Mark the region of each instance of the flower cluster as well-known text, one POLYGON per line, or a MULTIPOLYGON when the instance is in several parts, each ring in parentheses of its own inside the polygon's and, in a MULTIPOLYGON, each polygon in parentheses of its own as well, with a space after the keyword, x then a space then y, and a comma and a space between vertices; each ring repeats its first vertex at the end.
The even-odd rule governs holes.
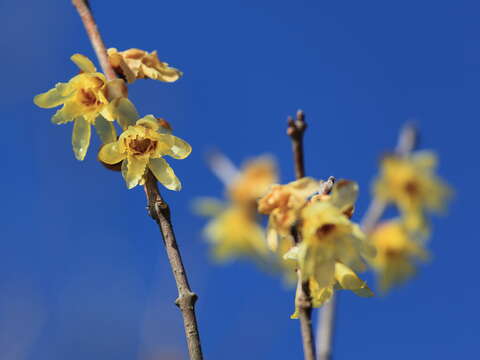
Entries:
POLYGON ((228 201, 220 204, 217 200, 209 199, 204 199, 199 202, 197 212, 213 217, 205 228, 204 234, 206 238, 213 246, 213 254, 217 260, 226 260, 241 256, 247 256, 252 257, 258 261, 263 261, 268 254, 268 250, 264 240, 265 236, 263 228, 259 223, 258 215, 256 211, 256 200, 267 191, 270 185, 277 181, 277 171, 274 163, 269 157, 260 157, 247 162, 242 168, 228 183, 226 193, 228 201))
POLYGON ((330 193, 323 193, 322 188, 323 183, 310 178, 304 178, 285 185, 275 185, 270 190, 259 202, 259 212, 269 215, 270 246, 274 247, 279 243, 287 242, 291 244, 288 252, 284 254, 284 258, 296 260, 301 280, 310 284, 313 306, 318 307, 330 299, 335 289, 345 289, 350 290, 360 296, 368 297, 373 295, 365 283, 356 275, 355 271, 365 271, 365 259, 374 255, 374 250, 367 242, 365 236, 357 225, 350 220, 358 192, 358 185, 351 181, 341 180, 334 184, 330 193))
POLYGON ((385 220, 375 227, 370 235, 370 239, 377 250, 377 257, 371 262, 372 268, 378 273, 380 289, 385 292, 395 285, 402 283, 415 273, 415 262, 419 260, 425 261, 428 257, 428 253, 424 246, 430 232, 427 216, 429 212, 442 212, 445 208, 446 201, 451 196, 451 190, 435 173, 437 158, 433 152, 425 151, 420 151, 406 155, 388 155, 383 158, 379 177, 374 184, 374 196, 388 204, 394 205, 399 211, 401 217, 390 220, 385 220))
MULTIPOLYGON (((103 144, 98 155, 99 160, 106 164, 112 165, 121 163, 121 171, 129 189, 139 184, 143 184, 146 171, 150 171, 166 188, 173 190, 181 190, 180 182, 163 157, 167 155, 177 159, 184 159, 191 153, 190 144, 171 134, 171 130, 165 121, 150 115, 140 118, 135 107, 128 98, 123 80, 119 79, 108 81, 103 74, 98 72, 92 62, 86 57, 80 54, 75 54, 70 59, 80 68, 80 73, 65 83, 59 83, 52 89, 45 93, 35 96, 34 103, 41 108, 52 108, 63 105, 52 117, 52 123, 61 124, 73 121, 72 145, 75 156, 79 161, 84 159, 90 144, 91 134, 91 125, 93 125, 103 144), (116 120, 123 131, 118 138, 114 124, 116 120)), ((115 70, 130 83, 137 78, 149 78, 167 81, 176 81, 182 73, 160 62, 155 52, 149 54, 139 49, 131 49, 120 53, 110 48, 109 58, 115 70)))

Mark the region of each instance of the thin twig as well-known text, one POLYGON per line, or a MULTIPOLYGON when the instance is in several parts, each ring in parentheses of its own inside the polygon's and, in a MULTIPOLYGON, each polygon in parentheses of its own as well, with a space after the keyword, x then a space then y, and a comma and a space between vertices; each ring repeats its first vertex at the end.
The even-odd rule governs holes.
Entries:
MULTIPOLYGON (((300 321, 301 331, 305 360, 315 360, 315 343, 312 328, 311 314, 312 312, 312 304, 308 282, 302 281, 302 275, 300 269, 297 269, 297 287, 295 301, 295 305, 298 310, 298 316, 300 321)), ((291 138, 296 178, 300 179, 305 176, 303 142, 303 136, 307 126, 305 122, 305 116, 302 110, 298 110, 295 122, 290 116, 288 120, 287 135, 291 138)), ((297 231, 296 241, 300 242, 301 240, 297 231)))
POLYGON ((333 349, 333 338, 335 325, 336 305, 337 299, 337 295, 334 293, 328 303, 323 306, 321 312, 319 312, 318 327, 316 336, 317 346, 318 360, 330 360, 332 355, 333 349))
MULTIPOLYGON (((191 360, 203 360, 198 328, 194 306, 198 296, 191 290, 174 233, 170 215, 170 210, 168 205, 163 199, 158 189, 157 182, 154 176, 148 171, 145 177, 145 183, 144 187, 147 199, 149 215, 156 221, 159 227, 178 290, 178 297, 175 302, 182 312, 189 353, 191 360)), ((106 49, 90 9, 88 1, 84 0, 72 0, 73 5, 75 6, 81 18, 107 80, 112 80, 116 79, 116 75, 108 60, 106 49)), ((116 89, 124 93, 123 89, 116 89)))
MULTIPOLYGON (((384 200, 374 196, 361 222, 361 226, 364 232, 368 235, 373 230, 385 211, 387 204, 384 200)), ((418 134, 416 127, 411 123, 406 123, 400 132, 395 150, 395 154, 403 157, 408 156, 411 151, 413 151, 416 145, 418 134)))
POLYGON ((303 178, 305 175, 304 157, 303 142, 303 137, 307 127, 305 120, 305 115, 302 110, 298 110, 296 116, 296 121, 292 117, 288 117, 287 135, 291 138, 292 142, 292 149, 294 157, 295 170, 295 174, 297 179, 303 178))
POLYGON ((72 0, 73 5, 75 6, 87 32, 89 38, 93 47, 101 67, 108 81, 116 78, 116 75, 112 67, 109 62, 107 53, 105 45, 102 39, 92 13, 89 6, 88 1, 82 0, 72 0))
POLYGON ((203 359, 198 327, 196 317, 194 306, 198 296, 191 290, 178 246, 174 233, 170 217, 170 210, 168 205, 163 199, 158 189, 157 182, 149 170, 146 175, 146 179, 144 187, 148 203, 148 208, 149 214, 157 223, 162 234, 167 254, 173 273, 176 282, 178 293, 178 297, 175 302, 182 312, 189 352, 191 360, 199 360, 203 359))

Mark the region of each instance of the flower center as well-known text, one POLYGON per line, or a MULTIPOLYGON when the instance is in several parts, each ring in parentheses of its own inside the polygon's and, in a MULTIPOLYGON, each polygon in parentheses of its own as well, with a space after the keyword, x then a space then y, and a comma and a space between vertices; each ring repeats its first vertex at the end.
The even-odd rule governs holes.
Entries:
POLYGON ((100 105, 101 103, 100 101, 92 90, 88 89, 80 89, 79 92, 79 101, 84 105, 88 107, 91 107, 100 105))
POLYGON ((144 139, 140 139, 136 138, 136 139, 131 140, 129 144, 129 148, 134 151, 134 155, 142 155, 153 150, 156 146, 156 142, 146 138, 144 139))
POLYGON ((318 237, 320 239, 330 234, 335 230, 336 226, 335 224, 324 224, 317 229, 316 233, 318 237))
POLYGON ((404 189, 407 194, 412 197, 418 196, 420 191, 418 184, 418 183, 412 180, 409 181, 408 180, 404 186, 404 189))

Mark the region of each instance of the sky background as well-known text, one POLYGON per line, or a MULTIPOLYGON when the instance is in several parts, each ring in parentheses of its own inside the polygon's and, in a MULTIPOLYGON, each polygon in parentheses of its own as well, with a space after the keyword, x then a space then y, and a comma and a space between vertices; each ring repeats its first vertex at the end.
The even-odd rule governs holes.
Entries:
MULTIPOLYGON (((194 153, 184 161, 169 161, 185 186, 181 193, 162 191, 173 209, 173 221, 193 289, 201 296, 197 308, 205 359, 301 359, 302 353, 298 322, 288 318, 293 309, 293 290, 285 287, 280 278, 259 271, 246 260, 221 266, 213 264, 201 232, 206 220, 191 213, 191 201, 199 196, 223 196, 223 187, 204 164, 205 152, 212 148, 220 149, 237 164, 253 156, 267 153, 279 158, 283 183, 293 179, 289 139, 285 135, 285 118, 304 108, 310 126, 306 138, 306 173, 322 179, 330 175, 357 180, 362 188, 355 219, 365 211, 369 200, 369 189, 380 155, 394 146, 398 130, 406 120, 415 119, 421 131, 422 148, 436 149, 441 159, 440 173, 457 192, 446 217, 433 219, 432 262, 422 267, 414 280, 385 297, 362 299, 348 293, 341 294, 335 349, 335 359, 431 359, 474 358, 478 353, 479 325, 478 242, 478 152, 480 73, 480 5, 474 1, 238 1, 195 1, 119 0, 114 2, 91 0, 106 46, 124 48, 158 49, 160 57, 185 73, 174 85, 141 80, 130 87, 130 96, 142 115, 151 113, 169 119, 177 135, 192 143, 194 153)), ((140 187, 128 191, 118 173, 106 171, 96 160, 94 143, 84 162, 76 161, 70 148, 71 124, 56 126, 49 122, 54 111, 35 108, 32 97, 73 76, 77 70, 68 57, 78 52, 93 58, 93 52, 80 21, 69 1, 0 1, 0 64, 2 69, 0 95, 2 127, 0 246, 0 359, 5 360, 170 360, 187 358, 181 317, 173 302, 176 290, 156 225, 146 215, 144 193, 140 187)))

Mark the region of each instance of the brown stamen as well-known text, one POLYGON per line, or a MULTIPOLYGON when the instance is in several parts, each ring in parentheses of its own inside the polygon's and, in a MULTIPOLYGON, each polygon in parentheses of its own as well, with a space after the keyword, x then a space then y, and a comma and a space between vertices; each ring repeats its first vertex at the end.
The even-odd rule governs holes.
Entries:
POLYGON ((318 228, 316 232, 318 237, 321 238, 328 235, 329 234, 336 228, 336 225, 332 224, 325 224, 318 228))

